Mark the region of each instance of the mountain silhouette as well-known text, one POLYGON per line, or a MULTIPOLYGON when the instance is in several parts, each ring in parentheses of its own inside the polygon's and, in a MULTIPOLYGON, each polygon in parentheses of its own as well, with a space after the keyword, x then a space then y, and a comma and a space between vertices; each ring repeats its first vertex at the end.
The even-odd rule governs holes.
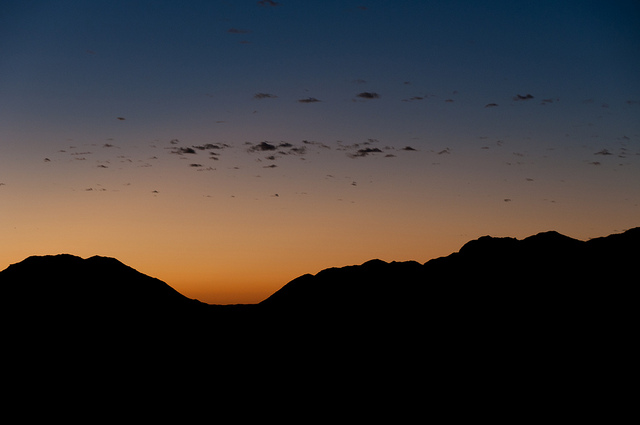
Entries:
POLYGON ((469 304, 482 302, 490 306, 514 296, 511 301, 532 304, 545 299, 545 304, 563 297, 578 297, 598 286, 601 292, 607 292, 603 286, 629 284, 632 274, 630 268, 640 251, 640 227, 618 234, 583 242, 552 231, 542 233, 520 240, 513 238, 498 238, 487 236, 468 242, 456 253, 429 261, 422 265, 414 261, 386 263, 380 260, 369 261, 359 266, 327 269, 315 275, 304 275, 294 280, 259 304, 269 309, 297 308, 304 311, 359 310, 370 308, 384 310, 426 307, 431 303, 469 304))
POLYGON ((508 416, 532 411, 545 418, 563 408, 567 415, 586 408, 595 417, 610 417, 612 404, 628 399, 616 377, 626 377, 635 359, 636 283, 635 264, 640 253, 640 228, 583 242, 551 231, 521 239, 484 236, 466 243, 458 252, 423 263, 370 260, 361 265, 333 268, 295 278, 259 304, 226 306, 205 304, 185 297, 160 280, 144 275, 112 258, 63 255, 30 257, 0 272, 0 299, 5 365, 20 365, 35 378, 47 377, 50 382, 68 382, 69 376, 116 385, 142 373, 146 381, 158 385, 169 377, 184 376, 186 387, 202 388, 209 370, 219 379, 212 385, 239 395, 259 380, 273 392, 273 382, 289 384, 298 399, 320 388, 334 388, 343 400, 351 400, 355 391, 381 403, 400 397, 403 405, 424 406, 425 398, 451 415, 465 406, 466 412, 508 416))
POLYGON ((420 264, 414 261, 388 263, 381 260, 371 260, 361 265, 325 269, 315 275, 307 274, 294 279, 259 304, 229 306, 209 305, 185 297, 160 280, 147 276, 112 258, 95 256, 85 259, 68 254, 30 257, 0 272, 0 291, 4 310, 29 311, 51 317, 81 311, 85 314, 117 317, 134 315, 179 316, 192 313, 219 319, 259 314, 269 315, 296 314, 306 317, 319 316, 325 319, 337 318, 341 320, 366 315, 395 317, 427 309, 475 309, 478 304, 495 307, 500 303, 515 305, 518 310, 542 302, 546 305, 583 297, 609 294, 603 286, 631 284, 631 268, 640 250, 640 227, 622 233, 584 241, 576 240, 553 231, 541 233, 522 239, 484 236, 466 243, 458 252, 420 264))

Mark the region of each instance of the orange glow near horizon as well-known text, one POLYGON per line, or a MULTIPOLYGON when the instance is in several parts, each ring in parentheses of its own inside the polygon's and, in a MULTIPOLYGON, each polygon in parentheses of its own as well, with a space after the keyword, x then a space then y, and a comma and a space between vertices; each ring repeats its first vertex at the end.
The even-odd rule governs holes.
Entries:
POLYGON ((616 2, 588 2, 588 6, 535 2, 525 9, 517 2, 377 2, 359 8, 334 0, 311 7, 308 2, 283 2, 274 7, 249 2, 165 1, 150 6, 141 2, 68 2, 14 2, 4 9, 0 59, 0 270, 33 255, 65 254, 112 257, 145 274, 161 279, 187 297, 218 304, 259 302, 302 274, 379 259, 387 261, 428 260, 458 251, 464 243, 485 235, 522 238, 551 229, 582 241, 640 226, 640 102, 638 8, 616 2))
MULTIPOLYGON (((186 296, 210 303, 223 304, 259 302, 299 275, 317 272, 325 268, 359 264, 374 258, 390 261, 416 260, 422 262, 457 251, 467 241, 483 235, 525 237, 545 230, 554 230, 579 239, 602 236, 622 229, 608 227, 609 222, 627 223, 627 228, 634 226, 634 208, 593 208, 589 192, 581 193, 570 186, 571 193, 557 202, 545 202, 535 189, 529 194, 520 190, 516 196, 504 189, 514 199, 508 202, 493 193, 497 189, 484 186, 483 182, 462 179, 459 173, 442 188, 443 182, 423 186, 417 194, 409 182, 430 181, 436 172, 432 168, 404 170, 404 176, 369 175, 382 181, 353 187, 351 175, 336 193, 322 184, 273 179, 268 184, 279 187, 278 196, 260 194, 230 197, 228 184, 222 193, 202 197, 203 186, 191 184, 186 191, 176 183, 164 185, 161 193, 155 194, 148 190, 95 191, 58 189, 53 185, 38 198, 25 199, 21 194, 29 188, 3 187, 3 243, 0 254, 5 267, 29 256, 68 253, 86 258, 95 255, 114 257, 141 272, 162 280, 186 296), (298 195, 296 184, 306 184, 307 194, 298 195)), ((544 191, 548 195, 559 188, 551 187, 544 191)), ((614 198, 616 193, 600 194, 614 198)))

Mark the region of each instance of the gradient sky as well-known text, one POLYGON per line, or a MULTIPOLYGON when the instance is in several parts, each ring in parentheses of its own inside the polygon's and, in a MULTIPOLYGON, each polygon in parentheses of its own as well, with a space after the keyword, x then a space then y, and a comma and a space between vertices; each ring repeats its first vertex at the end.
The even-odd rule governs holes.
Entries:
POLYGON ((162 279, 184 295, 211 303, 247 303, 261 301, 294 277, 329 267, 361 263, 370 259, 424 261, 456 251, 467 241, 483 235, 523 237, 551 229, 582 240, 640 226, 640 4, 636 1, 295 1, 4 1, 0 5, 0 270, 31 255, 63 254, 112 256, 146 274, 162 279))

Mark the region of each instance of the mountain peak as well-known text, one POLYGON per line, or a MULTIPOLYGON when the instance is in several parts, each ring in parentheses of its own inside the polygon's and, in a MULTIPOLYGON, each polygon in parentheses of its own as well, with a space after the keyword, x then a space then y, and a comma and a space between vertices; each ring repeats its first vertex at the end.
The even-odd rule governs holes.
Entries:
POLYGON ((196 301, 188 299, 160 280, 147 276, 124 264, 115 258, 95 256, 85 259, 71 254, 57 254, 59 255, 31 256, 19 263, 13 264, 0 273, 0 292, 5 300, 21 308, 38 308, 48 311, 71 311, 81 308, 86 312, 100 311, 104 315, 112 314, 114 308, 120 313, 126 311, 132 312, 138 310, 142 312, 157 309, 173 308, 192 303, 200 304, 196 301))

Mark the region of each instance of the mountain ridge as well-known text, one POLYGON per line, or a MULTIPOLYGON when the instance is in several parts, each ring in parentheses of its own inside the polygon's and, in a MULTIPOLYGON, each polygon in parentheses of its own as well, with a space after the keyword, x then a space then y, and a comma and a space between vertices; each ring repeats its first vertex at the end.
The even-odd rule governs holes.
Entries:
MULTIPOLYGON (((626 264, 637 254, 640 241, 640 226, 621 233, 582 241, 565 236, 555 231, 542 232, 520 240, 515 238, 484 236, 465 243, 457 252, 422 263, 416 261, 386 262, 375 258, 360 265, 327 268, 315 274, 304 274, 292 280, 261 302, 244 306, 258 306, 263 310, 289 308, 298 303, 298 309, 315 310, 349 308, 370 303, 379 306, 385 299, 391 303, 415 302, 424 297, 445 282, 455 285, 489 279, 493 285, 516 281, 527 284, 539 280, 543 285, 547 280, 582 281, 622 277, 616 270, 607 267, 593 268, 597 264, 626 264)), ((121 303, 132 309, 145 305, 158 311, 207 307, 219 308, 221 305, 203 303, 186 297, 161 280, 147 276, 111 257, 93 256, 85 259, 69 254, 31 256, 0 271, 0 289, 6 300, 15 296, 19 304, 31 295, 28 304, 34 303, 42 306, 48 302, 41 299, 44 293, 52 303, 58 297, 67 303, 93 302, 108 310, 110 303, 121 303), (71 290, 79 291, 83 297, 72 297, 71 290), (122 283, 128 280, 134 285, 122 283)))

